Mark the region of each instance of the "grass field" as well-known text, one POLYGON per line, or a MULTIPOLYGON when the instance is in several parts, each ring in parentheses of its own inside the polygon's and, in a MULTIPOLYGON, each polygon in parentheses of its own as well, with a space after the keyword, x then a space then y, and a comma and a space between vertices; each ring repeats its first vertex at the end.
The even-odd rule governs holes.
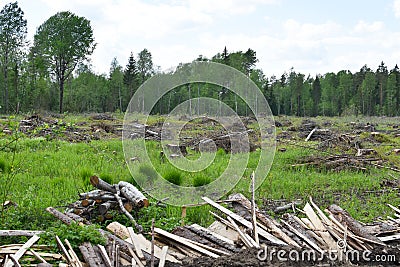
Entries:
MULTIPOLYGON (((3 129, 12 129, 12 134, 0 133, 0 204, 8 200, 14 202, 15 206, 0 209, 0 229, 23 229, 44 230, 54 227, 61 227, 61 223, 46 212, 45 208, 51 206, 62 209, 78 199, 78 193, 88 191, 93 189, 89 183, 89 177, 95 174, 108 181, 115 183, 121 180, 134 182, 125 162, 121 140, 114 136, 83 142, 72 142, 57 138, 35 137, 16 132, 21 117, 8 117, 1 120, 3 129)), ((316 142, 305 143, 301 140, 278 142, 276 155, 270 172, 256 194, 258 206, 269 208, 274 201, 283 200, 289 202, 300 198, 305 202, 310 195, 323 208, 334 203, 341 206, 357 219, 367 222, 393 213, 385 204, 400 205, 397 188, 398 182, 398 173, 385 169, 369 168, 364 172, 347 170, 338 172, 332 172, 303 166, 291 167, 301 159, 313 155, 335 152, 331 150, 327 152, 316 150, 316 142), (279 152, 279 148, 285 148, 286 152, 279 152)), ((158 144, 153 141, 147 144, 154 152, 149 154, 155 167, 165 178, 186 186, 196 186, 207 184, 223 170, 230 156, 223 151, 218 151, 214 163, 204 172, 195 174, 182 172, 174 168, 167 162, 160 162, 158 144)), ((156 226, 170 230, 181 223, 181 208, 172 206, 162 207, 155 206, 156 200, 151 200, 152 205, 135 213, 137 220, 147 230, 152 218, 156 218, 156 226)), ((186 223, 195 222, 206 226, 213 221, 207 206, 188 208, 186 223)), ((251 153, 249 162, 244 176, 232 191, 242 193, 249 196, 248 188, 250 174, 257 164, 259 150, 251 153)), ((386 154, 400 143, 399 139, 388 135, 386 139, 375 149, 399 168, 399 156, 386 154)), ((322 121, 330 120, 336 128, 345 129, 354 118, 317 118, 322 121)), ((67 125, 76 126, 90 120, 86 117, 69 115, 61 119, 67 125)), ((366 121, 379 121, 379 130, 385 131, 391 123, 395 124, 397 119, 362 118, 366 121)), ((150 167, 139 163, 134 175, 146 177, 150 167)), ((115 217, 127 226, 131 224, 122 214, 115 217)), ((291 120, 295 125, 300 122, 301 118, 276 118, 280 120, 291 120)), ((192 151, 189 157, 197 158, 196 153, 192 151)), ((62 128, 57 134, 63 137, 62 128)), ((279 134, 286 129, 277 129, 279 134)), ((273 211, 267 211, 273 216, 273 211)))

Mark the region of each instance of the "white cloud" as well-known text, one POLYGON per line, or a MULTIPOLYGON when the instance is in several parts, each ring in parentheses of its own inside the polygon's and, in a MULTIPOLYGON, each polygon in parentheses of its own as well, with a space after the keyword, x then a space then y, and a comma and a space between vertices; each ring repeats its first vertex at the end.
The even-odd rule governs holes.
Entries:
POLYGON ((366 32, 377 32, 382 30, 384 26, 384 23, 381 21, 375 21, 371 23, 366 22, 362 20, 358 22, 354 28, 355 32, 361 33, 366 32))
POLYGON ((393 3, 393 7, 394 13, 397 18, 400 18, 400 0, 394 0, 393 3))

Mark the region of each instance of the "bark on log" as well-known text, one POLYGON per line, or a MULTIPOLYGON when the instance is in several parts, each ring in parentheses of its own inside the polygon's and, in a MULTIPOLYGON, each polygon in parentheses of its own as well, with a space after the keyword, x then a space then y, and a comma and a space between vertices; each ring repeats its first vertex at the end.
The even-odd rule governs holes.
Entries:
POLYGON ((384 246, 386 245, 380 241, 377 237, 372 235, 366 231, 366 228, 353 218, 351 216, 346 210, 344 210, 340 207, 334 204, 330 206, 329 205, 328 209, 339 222, 347 226, 354 234, 359 236, 373 241, 384 246))
POLYGON ((81 250, 82 255, 89 267, 100 267, 105 266, 102 260, 102 258, 99 258, 94 249, 91 243, 87 242, 86 242, 79 246, 80 252, 81 250))
POLYGON ((90 183, 95 187, 101 190, 107 191, 114 194, 116 193, 116 189, 111 185, 108 183, 104 181, 100 178, 96 176, 91 176, 90 179, 90 183))
POLYGON ((240 250, 240 249, 214 236, 209 232, 205 231, 201 229, 196 228, 192 226, 186 226, 187 230, 188 229, 197 235, 210 241, 232 252, 239 252, 240 250))
POLYGON ((104 216, 109 210, 114 208, 118 206, 118 202, 116 201, 108 201, 106 202, 105 202, 99 205, 98 208, 99 213, 104 216))
POLYGON ((0 230, 0 236, 31 236, 38 235, 42 233, 44 233, 44 231, 40 231, 22 230, 0 230))
POLYGON ((68 216, 52 207, 49 207, 45 209, 47 211, 53 215, 55 217, 60 220, 64 223, 68 225, 75 221, 74 220, 68 216))
POLYGON ((142 207, 148 207, 149 203, 148 199, 134 186, 128 182, 120 181, 118 184, 120 188, 121 194, 136 206, 141 208, 142 207))

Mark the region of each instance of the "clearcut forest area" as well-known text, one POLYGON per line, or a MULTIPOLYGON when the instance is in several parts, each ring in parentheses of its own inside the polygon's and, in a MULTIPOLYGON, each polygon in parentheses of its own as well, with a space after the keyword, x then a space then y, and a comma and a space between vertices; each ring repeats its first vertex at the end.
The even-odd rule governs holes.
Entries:
MULTIPOLYGON (((106 241, 97 229, 105 231, 108 226, 117 222, 138 234, 137 225, 141 225, 144 238, 151 240, 151 226, 153 218, 155 228, 199 243, 211 247, 209 251, 223 257, 214 263, 212 255, 204 254, 159 233, 155 235, 157 244, 160 248, 164 245, 171 246, 166 263, 187 266, 255 266, 261 264, 274 267, 279 261, 270 262, 257 260, 257 250, 240 239, 233 229, 219 226, 221 220, 226 223, 227 214, 204 202, 201 206, 184 208, 165 205, 160 201, 148 197, 148 204, 136 204, 126 205, 136 224, 114 204, 106 212, 100 211, 101 199, 94 200, 84 195, 96 189, 93 185, 93 176, 111 185, 124 181, 137 185, 127 167, 123 154, 121 136, 123 114, 110 113, 79 115, 59 115, 47 113, 22 116, 2 116, 1 123, 0 177, 2 181, 0 189, 2 206, 0 216, 2 250, 17 252, 5 244, 25 243, 30 237, 13 236, 12 230, 44 231, 34 248, 47 257, 48 261, 54 264, 68 261, 57 247, 55 235, 68 240, 76 252, 80 253, 79 246, 86 242, 105 245, 106 241), (67 225, 48 212, 50 206, 65 214, 74 214, 67 225), (224 265, 224 259, 242 264, 239 260, 244 252, 254 257, 245 265, 224 265), (202 230, 210 226, 218 233, 227 236, 213 239, 202 230), (248 252, 238 251, 248 245, 248 252)), ((348 232, 362 239, 351 240, 355 249, 367 248, 378 254, 383 248, 390 255, 397 255, 398 208, 400 128, 397 118, 379 117, 323 117, 307 118, 275 116, 277 144, 275 157, 271 170, 263 184, 255 193, 255 199, 263 229, 280 240, 286 238, 294 243, 288 247, 296 246, 306 248, 310 246, 301 238, 296 236, 286 223, 305 233, 321 250, 327 246, 310 223, 307 219, 311 203, 323 211, 327 208, 326 216, 332 215, 348 227, 348 232), (335 205, 346 211, 346 216, 335 212, 335 205), (278 225, 265 224, 272 221, 278 225)), ((227 164, 230 152, 226 148, 225 142, 219 142, 214 164, 200 174, 181 171, 160 157, 161 146, 155 134, 160 132, 165 116, 152 116, 146 124, 146 137, 154 168, 166 179, 176 184, 197 187, 211 182, 227 164)), ((235 188, 226 195, 227 202, 218 204, 225 206, 250 223, 251 218, 241 197, 252 200, 248 188, 252 171, 257 164, 257 137, 250 139, 254 147, 245 174, 235 188)), ((198 151, 191 149, 196 140, 221 137, 226 134, 213 120, 205 117, 188 122, 179 136, 183 140, 190 140, 185 144, 186 158, 196 158, 198 151)), ((138 179, 147 179, 154 170, 139 159, 133 159, 137 172, 133 174, 138 179)), ((247 129, 256 129, 254 117, 243 118, 247 129)), ((261 243, 279 247, 275 239, 267 240, 264 232, 260 237, 261 243)), ((26 254, 20 261, 26 264, 40 262, 30 254, 26 254)), ((332 242, 344 234, 339 227, 332 227, 332 242)), ((115 234, 124 239, 129 238, 129 233, 119 229, 115 234)), ((150 249, 143 249, 143 257, 150 263, 150 249)), ((120 244, 120 254, 124 253, 124 244, 120 244)), ((242 230, 246 232, 246 226, 238 222, 242 230)), ((311 262, 301 262, 306 266, 311 262)))
POLYGON ((32 39, 28 41, 28 30, 24 12, 14 1, 1 8, 0 16, 0 267, 35 266, 88 267, 152 266, 395 266, 400 264, 400 119, 400 68, 396 65, 388 66, 383 62, 368 62, 357 71, 343 70, 314 75, 298 72, 292 68, 278 76, 268 74, 258 67, 259 59, 254 49, 231 51, 229 46, 216 48, 214 56, 194 55, 192 63, 182 63, 168 73, 161 72, 148 48, 130 52, 122 66, 115 56, 107 73, 98 74, 90 59, 97 46, 91 20, 68 11, 59 11, 38 25, 32 39), (180 83, 158 99, 147 118, 143 113, 146 101, 155 96, 144 93, 136 104, 143 106, 125 133, 124 116, 132 97, 153 77, 186 73, 195 77, 193 65, 230 66, 247 79, 240 90, 249 92, 252 84, 268 102, 274 120, 258 121, 260 114, 254 109, 232 90, 235 80, 225 80, 221 83, 203 82, 180 83), (246 134, 249 142, 249 157, 238 183, 220 199, 204 196, 197 202, 179 206, 169 205, 169 198, 157 199, 150 196, 155 192, 165 191, 156 179, 159 175, 170 184, 193 189, 200 195, 227 169, 233 156, 245 152, 231 148, 233 140, 241 142, 246 134), (271 169, 258 190, 249 190, 256 179, 254 172, 259 164, 265 143, 264 128, 268 134, 275 133, 276 149, 271 169), (163 126, 166 121, 180 126, 179 145, 172 143, 162 147, 163 126), (175 163, 203 158, 212 158, 212 163, 201 171, 195 172, 176 167, 175 163), (223 126, 217 119, 223 117, 221 106, 229 108, 245 126, 238 127, 238 121, 223 126), (126 159, 122 141, 122 133, 133 146, 145 143, 146 156, 134 150, 126 159), (200 113, 200 98, 212 98, 218 105, 208 105, 210 113, 200 113), (174 113, 174 109, 183 103, 191 103, 188 114, 174 113), (377 69, 370 68, 367 64, 379 64, 377 69))

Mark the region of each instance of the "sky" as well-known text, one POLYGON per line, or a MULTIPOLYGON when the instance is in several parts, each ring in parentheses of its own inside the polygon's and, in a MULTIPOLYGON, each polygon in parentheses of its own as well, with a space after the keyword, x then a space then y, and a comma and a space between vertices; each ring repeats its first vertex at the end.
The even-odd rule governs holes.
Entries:
MULTIPOLYGON (((116 57, 120 65, 125 66, 132 51, 135 55, 145 48, 151 52, 154 64, 163 70, 194 60, 200 55, 209 58, 227 48, 228 52, 245 51, 250 48, 256 51, 259 62, 256 67, 262 69, 267 78, 273 75, 279 76, 293 68, 296 72, 313 75, 348 70, 354 73, 366 64, 375 71, 382 61, 391 69, 400 62, 400 0, 337 0, 333 1, 309 0, 19 0, 18 3, 24 12, 28 23, 28 39, 32 42, 36 29, 50 17, 60 11, 70 11, 91 21, 97 46, 91 60, 94 71, 99 74, 108 74, 112 59, 116 57)), ((11 1, 0 0, 3 6, 11 1)))

